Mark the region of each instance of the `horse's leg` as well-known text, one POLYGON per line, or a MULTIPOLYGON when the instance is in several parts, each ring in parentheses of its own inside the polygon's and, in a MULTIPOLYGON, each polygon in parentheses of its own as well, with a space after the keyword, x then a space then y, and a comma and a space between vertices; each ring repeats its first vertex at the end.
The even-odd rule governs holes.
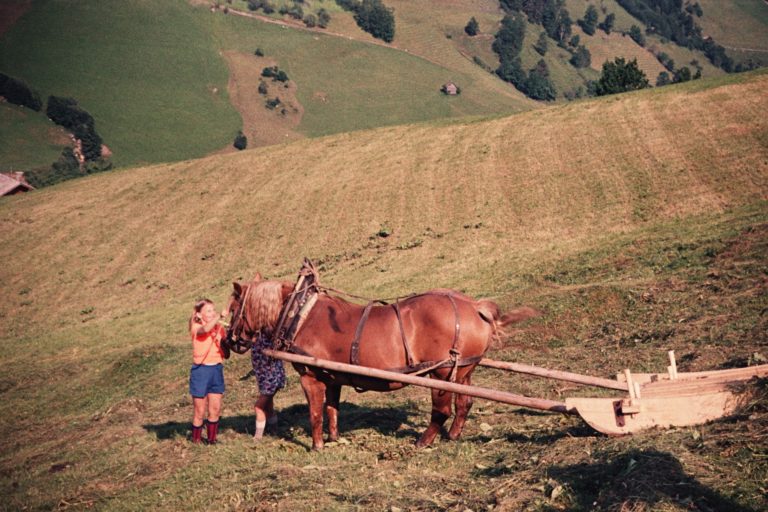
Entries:
POLYGON ((300 379, 303 390, 308 403, 312 438, 312 449, 317 451, 323 449, 323 439, 322 434, 323 428, 323 405, 326 385, 309 374, 303 374, 300 379))
POLYGON ((328 426, 329 434, 328 441, 330 442, 337 441, 339 437, 338 426, 338 412, 341 389, 341 385, 326 385, 325 404, 325 412, 328 419, 328 426))
MULTIPOLYGON (((460 437, 468 415, 473 403, 473 399, 472 396, 457 393, 455 397, 455 416, 448 434, 448 439, 455 440, 460 437)), ((471 385, 471 370, 464 378, 458 381, 460 384, 471 385)))
POLYGON ((453 393, 449 392, 431 389, 432 399, 432 408, 430 424, 415 445, 420 448, 428 446, 432 443, 436 436, 441 430, 445 422, 451 416, 451 403, 453 393))

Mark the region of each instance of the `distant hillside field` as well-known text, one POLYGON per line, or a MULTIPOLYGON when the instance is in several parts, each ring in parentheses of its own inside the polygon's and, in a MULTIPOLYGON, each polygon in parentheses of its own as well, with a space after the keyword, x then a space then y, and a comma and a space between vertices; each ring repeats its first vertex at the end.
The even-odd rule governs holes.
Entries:
MULTIPOLYGON (((193 446, 187 439, 190 421, 188 320, 194 300, 207 296, 223 306, 234 280, 251 278, 257 270, 269 277, 294 280, 303 256, 315 259, 325 285, 372 298, 390 297, 448 286, 497 301, 503 310, 522 304, 537 307, 544 315, 508 331, 490 350, 491 357, 606 377, 624 369, 664 372, 669 348, 676 351, 681 372, 760 364, 768 347, 765 272, 768 261, 768 73, 754 72, 560 105, 500 118, 426 122, 331 135, 236 153, 97 174, 23 195, 0 199, 0 287, 7 304, 1 309, 0 414, 14 420, 0 425, 0 489, 9 509, 84 508, 126 510, 286 509, 291 510, 484 510, 691 510, 764 510, 768 505, 765 493, 768 395, 755 382, 756 400, 735 419, 617 438, 598 435, 577 418, 534 412, 477 399, 460 442, 439 441, 429 450, 415 450, 413 442, 430 417, 429 391, 412 387, 388 394, 343 392, 339 418, 342 440, 320 453, 309 453, 307 410, 296 372, 289 368, 288 386, 277 394, 278 433, 253 444, 255 388, 250 358, 235 356, 225 365, 226 391, 219 446, 193 446)), ((480 368, 472 383, 556 400, 598 392, 480 368)))
MULTIPOLYGON (((119 166, 175 161, 202 156, 230 146, 242 122, 227 92, 228 77, 238 72, 228 69, 223 53, 233 50, 250 56, 260 46, 288 72, 304 111, 298 131, 309 136, 447 117, 510 113, 535 107, 517 92, 460 57, 466 69, 453 70, 441 64, 403 52, 339 37, 287 28, 209 10, 207 5, 191 5, 183 0, 161 3, 128 1, 115 6, 39 0, 0 38, 0 70, 23 79, 45 97, 50 94, 75 97, 96 119, 97 129, 114 153, 113 161, 119 166), (448 80, 457 81, 464 91, 459 98, 446 99, 438 90, 448 80)), ((264 107, 265 98, 258 95, 252 83, 253 99, 237 106, 245 110, 264 107)))
POLYGON ((764 65, 768 64, 768 4, 763 0, 732 0, 728 2, 723 2, 716 0, 700 0, 704 15, 700 21, 705 35, 711 36, 720 44, 726 47, 729 54, 739 61, 745 61, 750 58, 764 65))
POLYGON ((72 143, 66 131, 55 125, 42 114, 29 109, 6 103, 0 103, 0 155, 2 155, 0 170, 24 170, 37 167, 46 166, 57 160, 64 146, 72 143))
POLYGON ((174 161, 204 155, 231 143, 239 126, 239 118, 227 97, 227 68, 210 39, 204 11, 191 9, 184 1, 161 2, 74 3, 59 0, 33 1, 31 8, 0 40, 0 70, 24 80, 46 99, 49 94, 74 97, 95 118, 97 131, 112 150, 117 166, 135 165, 142 162, 174 161))

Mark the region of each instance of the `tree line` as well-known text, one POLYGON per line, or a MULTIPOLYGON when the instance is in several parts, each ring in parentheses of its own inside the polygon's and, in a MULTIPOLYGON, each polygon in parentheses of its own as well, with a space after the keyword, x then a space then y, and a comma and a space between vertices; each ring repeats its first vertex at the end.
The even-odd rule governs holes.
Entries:
MULTIPOLYGON (((47 98, 45 114, 53 122, 69 131, 80 143, 83 162, 81 163, 72 147, 65 147, 60 156, 50 167, 43 167, 25 172, 27 179, 34 187, 41 187, 94 172, 99 172, 111 168, 111 163, 102 157, 102 139, 96 130, 94 117, 80 106, 75 99, 52 95, 47 98)), ((38 93, 22 80, 0 73, 0 93, 8 102, 29 108, 40 113, 44 105, 38 93)))
POLYGON ((381 0, 336 0, 336 3, 344 9, 353 12, 355 21, 360 28, 374 37, 382 40, 386 42, 393 42, 395 33, 395 20, 392 8, 386 7, 381 0))

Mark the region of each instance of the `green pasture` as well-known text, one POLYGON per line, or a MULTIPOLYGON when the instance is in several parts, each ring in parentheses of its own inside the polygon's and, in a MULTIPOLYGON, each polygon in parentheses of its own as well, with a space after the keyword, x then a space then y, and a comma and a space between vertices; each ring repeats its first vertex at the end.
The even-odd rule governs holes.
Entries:
POLYGON ((225 47, 247 53, 261 47, 267 57, 277 60, 278 64, 298 86, 297 97, 306 110, 298 130, 311 137, 375 127, 453 117, 501 114, 521 110, 523 104, 521 100, 487 94, 487 89, 470 74, 442 67, 417 56, 372 44, 364 44, 337 37, 288 29, 278 26, 233 16, 219 16, 216 20, 216 35, 225 47), (440 87, 448 81, 455 81, 462 89, 461 96, 449 98, 440 93, 440 87))
POLYGON ((230 104, 227 92, 228 69, 218 52, 235 49, 251 54, 261 46, 298 85, 298 95, 306 114, 298 130, 310 137, 373 127, 458 116, 500 114, 531 108, 522 100, 489 93, 487 85, 466 72, 456 72, 404 52, 342 38, 287 28, 189 5, 184 1, 164 2, 79 3, 75 5, 58 0, 34 1, 31 9, 0 41, 0 70, 23 79, 45 97, 51 94, 74 97, 95 117, 97 129, 113 152, 116 166, 129 166, 144 163, 176 161, 205 155, 230 145, 240 123, 238 114, 230 104), (445 98, 438 90, 448 79, 460 83, 464 93, 458 98, 445 98), (314 93, 322 92, 327 101, 319 101, 314 93))
POLYGON ((230 143, 239 128, 239 116, 229 103, 227 93, 227 69, 210 37, 207 25, 209 13, 202 9, 192 9, 187 2, 69 2, 58 0, 33 1, 31 8, 0 41, 0 69, 25 81, 45 98, 49 95, 74 97, 96 120, 96 128, 114 154, 114 162, 119 166, 162 161, 174 161, 205 155, 230 143))
POLYGON ((24 170, 37 167, 48 166, 58 158, 63 147, 69 143, 65 132, 47 119, 43 113, 35 112, 29 109, 6 103, 0 103, 0 170, 4 171, 17 170, 24 170))

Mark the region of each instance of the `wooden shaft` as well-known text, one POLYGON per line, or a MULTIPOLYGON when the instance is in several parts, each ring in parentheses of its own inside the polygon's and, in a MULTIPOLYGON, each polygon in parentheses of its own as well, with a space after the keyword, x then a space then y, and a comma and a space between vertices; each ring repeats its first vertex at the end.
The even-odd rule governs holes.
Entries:
POLYGON ((535 409, 555 412, 575 414, 576 412, 567 408, 565 403, 546 399, 533 398, 506 392, 475 386, 459 384, 428 378, 343 363, 264 348, 263 353, 274 358, 315 367, 385 380, 409 384, 462 394, 504 403, 535 409))
POLYGON ((628 384, 615 380, 589 376, 568 372, 547 369, 539 367, 484 358, 478 363, 482 366, 513 371, 514 372, 528 374, 551 379, 560 380, 599 387, 624 391, 628 391, 628 384))

